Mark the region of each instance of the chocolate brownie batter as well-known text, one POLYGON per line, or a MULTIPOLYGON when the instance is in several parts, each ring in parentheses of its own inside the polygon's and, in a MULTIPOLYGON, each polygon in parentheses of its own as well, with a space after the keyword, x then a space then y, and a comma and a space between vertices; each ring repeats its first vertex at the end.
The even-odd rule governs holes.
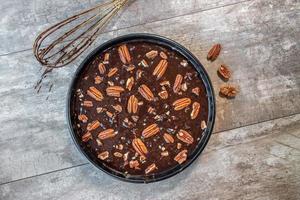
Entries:
POLYGON ((162 172, 184 163, 196 147, 205 129, 208 116, 208 101, 203 83, 194 67, 179 53, 171 49, 148 42, 131 42, 111 47, 95 57, 85 68, 78 78, 71 101, 72 121, 76 134, 81 140, 81 146, 95 158, 96 162, 100 162, 114 170, 129 175, 150 175, 162 172))

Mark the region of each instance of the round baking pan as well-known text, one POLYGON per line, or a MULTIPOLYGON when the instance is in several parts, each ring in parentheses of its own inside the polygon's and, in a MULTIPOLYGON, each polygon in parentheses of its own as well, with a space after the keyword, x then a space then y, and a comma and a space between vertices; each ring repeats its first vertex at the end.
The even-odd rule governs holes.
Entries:
MULTIPOLYGON (((183 46, 174 41, 161 36, 150 34, 129 34, 111 40, 101 45, 93 51, 86 57, 77 70, 70 86, 67 101, 67 118, 71 135, 72 138, 77 148, 88 160, 93 165, 97 168, 112 176, 127 182, 142 183, 156 182, 170 177, 182 171, 194 162, 193 161, 201 154, 209 139, 213 129, 215 118, 215 100, 213 88, 211 82, 207 73, 202 65, 194 55, 183 46), (197 71, 200 79, 202 79, 205 88, 208 101, 208 112, 207 127, 203 133, 194 151, 188 157, 184 163, 157 174, 140 176, 124 174, 109 167, 103 163, 87 148, 82 144, 81 137, 75 130, 75 125, 72 120, 71 105, 72 107, 72 98, 76 91, 74 88, 79 76, 90 61, 92 61, 95 57, 108 48, 119 44, 134 41, 141 41, 153 43, 173 50, 177 52, 190 62, 197 71)), ((199 130, 201 130, 199 126, 199 130)))

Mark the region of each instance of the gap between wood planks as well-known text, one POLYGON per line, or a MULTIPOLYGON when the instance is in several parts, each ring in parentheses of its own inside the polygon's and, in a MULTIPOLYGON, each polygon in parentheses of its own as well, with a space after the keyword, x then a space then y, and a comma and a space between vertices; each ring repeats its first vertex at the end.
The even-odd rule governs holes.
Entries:
MULTIPOLYGON (((89 165, 87 164, 91 164, 89 162, 85 162, 85 163, 80 164, 69 167, 64 168, 51 171, 35 175, 10 181, 3 183, 0 184, 0 187, 4 185, 5 185, 21 181, 33 178, 50 174, 62 171, 79 167, 89 165)), ((277 120, 284 118, 295 116, 300 114, 300 113, 296 113, 294 114, 293 114, 276 118, 266 120, 259 122, 246 125, 234 128, 221 131, 217 132, 213 132, 213 134, 217 134, 229 131, 236 129, 244 128, 247 127, 255 125, 272 121, 277 120)), ((226 146, 220 149, 226 149, 224 148, 232 147, 232 145, 228 146, 226 146)), ((211 152, 203 152, 202 155, 209 153, 211 152)), ((253 142, 254 141, 250 141, 249 143, 253 142)))
MULTIPOLYGON (((235 5, 242 3, 253 1, 255 0, 245 0, 243 1, 237 2, 225 5, 219 6, 214 7, 205 9, 201 9, 193 11, 187 14, 176 15, 162 19, 151 21, 146 22, 124 27, 101 32, 98 34, 97 34, 98 36, 102 34, 109 33, 117 31, 131 28, 148 24, 165 21, 172 19, 181 17, 186 16, 192 15, 194 14, 203 12, 216 9, 222 8, 235 5)), ((8 53, 0 54, 0 58, 2 56, 7 56, 11 55, 28 51, 32 50, 32 48, 26 48, 26 49, 10 52, 8 53)), ((68 42, 72 40, 67 40, 64 42, 68 42)))

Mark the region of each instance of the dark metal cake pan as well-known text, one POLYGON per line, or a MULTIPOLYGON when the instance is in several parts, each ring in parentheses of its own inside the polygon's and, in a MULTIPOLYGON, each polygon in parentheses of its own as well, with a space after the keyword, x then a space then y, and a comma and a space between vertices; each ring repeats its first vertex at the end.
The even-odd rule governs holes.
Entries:
MULTIPOLYGON (((67 101, 67 118, 71 135, 72 138, 77 148, 87 159, 93 165, 97 168, 114 177, 124 181, 138 183, 145 183, 156 182, 173 176, 182 171, 193 163, 201 153, 207 144, 213 130, 215 119, 215 114, 216 110, 214 93, 211 81, 207 73, 202 65, 196 57, 191 52, 181 45, 174 41, 161 36, 150 34, 129 34, 111 40, 99 46, 86 57, 77 70, 70 86, 67 101), (136 176, 126 175, 108 167, 97 160, 82 144, 81 137, 76 133, 72 119, 71 107, 73 94, 75 93, 74 88, 79 76, 90 61, 94 59, 96 55, 98 55, 105 50, 120 43, 132 42, 137 41, 154 43, 173 50, 182 55, 196 70, 205 87, 208 103, 208 112, 207 127, 203 133, 201 139, 199 140, 195 150, 188 157, 187 161, 182 164, 163 172, 147 176, 136 176)), ((199 126, 199 130, 201 130, 199 126)))

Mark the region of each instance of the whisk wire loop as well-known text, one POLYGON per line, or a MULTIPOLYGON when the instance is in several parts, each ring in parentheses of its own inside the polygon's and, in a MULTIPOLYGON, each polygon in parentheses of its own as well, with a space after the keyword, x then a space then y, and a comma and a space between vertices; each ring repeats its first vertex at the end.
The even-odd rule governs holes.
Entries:
POLYGON ((112 0, 112 1, 100 4, 92 8, 86 10, 76 15, 70 17, 56 24, 42 32, 36 39, 34 43, 33 48, 34 54, 36 58, 40 63, 48 68, 57 68, 62 67, 72 62, 88 48, 96 39, 100 32, 103 28, 111 19, 129 0, 112 0), (52 40, 52 42, 46 42, 46 40, 52 40), (72 26, 71 23, 78 23, 72 26), (62 35, 60 32, 61 30, 63 33, 62 35), (71 25, 71 28, 67 27, 71 25), (71 37, 75 37, 72 40, 71 37), (50 38, 54 37, 55 39, 50 38), (80 20, 80 22, 76 22, 80 20))

